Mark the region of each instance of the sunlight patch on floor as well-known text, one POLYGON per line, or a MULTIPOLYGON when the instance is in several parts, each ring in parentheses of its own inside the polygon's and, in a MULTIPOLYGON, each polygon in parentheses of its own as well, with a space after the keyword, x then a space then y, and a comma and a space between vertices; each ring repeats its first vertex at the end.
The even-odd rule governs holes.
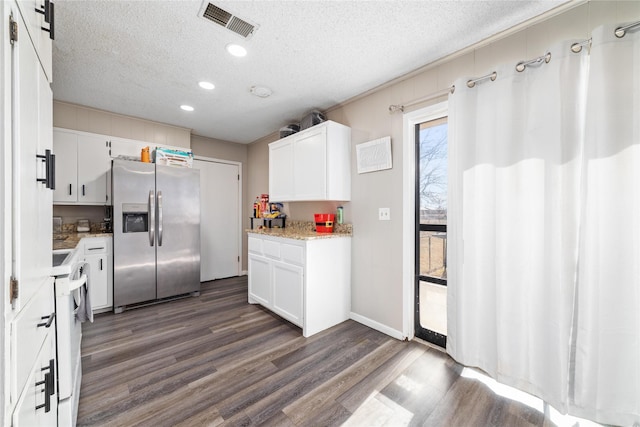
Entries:
MULTIPOLYGON (((529 394, 498 382, 492 378, 473 369, 468 368, 464 368, 461 374, 462 377, 474 379, 483 383, 496 394, 511 400, 519 402, 544 414, 544 403, 541 399, 529 394)), ((564 415, 548 404, 549 418, 557 427, 603 427, 602 425, 591 421, 569 415, 564 415)))
POLYGON ((413 417, 413 413, 404 408, 382 394, 376 392, 371 395, 366 400, 346 422, 342 424, 342 427, 360 427, 364 426, 371 427, 403 427, 408 425, 413 417))

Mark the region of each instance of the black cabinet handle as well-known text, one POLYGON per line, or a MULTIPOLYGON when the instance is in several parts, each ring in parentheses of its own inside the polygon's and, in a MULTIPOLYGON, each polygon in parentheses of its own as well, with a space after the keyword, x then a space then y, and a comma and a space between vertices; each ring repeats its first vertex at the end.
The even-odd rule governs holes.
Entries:
POLYGON ((55 312, 53 312, 48 316, 42 316, 41 319, 42 320, 48 319, 47 320, 46 322, 42 322, 37 324, 37 327, 41 327, 44 326, 47 328, 49 328, 54 320, 55 318, 55 312))
POLYGON ((72 185, 70 182, 69 187, 69 194, 71 197, 72 193, 72 185))
POLYGON ((45 15, 45 22, 49 23, 49 28, 41 27, 43 31, 49 32, 51 41, 55 39, 54 28, 55 15, 54 10, 54 3, 49 0, 45 0, 45 4, 42 8, 43 10, 39 9, 35 9, 37 12, 45 15))
POLYGON ((53 393, 51 387, 52 382, 51 380, 52 376, 51 372, 45 374, 45 379, 42 381, 36 382, 36 386, 44 384, 46 389, 42 390, 45 394, 45 399, 44 403, 40 405, 36 405, 35 409, 37 410, 43 408, 45 409, 45 413, 50 412, 51 406, 51 397, 53 393))
POLYGON ((44 15, 44 19, 46 23, 50 23, 51 19, 51 17, 50 0, 45 0, 45 4, 39 8, 35 8, 36 12, 44 15))
POLYGON ((101 257, 100 262, 100 269, 102 272, 103 268, 103 260, 101 257))
MULTIPOLYGON (((48 394, 52 396, 55 392, 55 360, 50 358, 49 365, 44 367, 41 369, 42 371, 49 370, 49 373, 48 382, 45 387, 48 387, 48 394)), ((44 380, 47 380, 46 376, 44 380)))
POLYGON ((51 8, 50 4, 51 4, 50 0, 45 0, 44 9, 44 18, 46 23, 50 23, 51 21, 51 8))
POLYGON ((82 188, 82 196, 85 196, 85 186, 83 183, 82 188))
POLYGON ((41 159, 41 161, 45 163, 45 178, 36 178, 36 182, 40 182, 45 184, 46 188, 51 189, 55 189, 55 155, 51 154, 51 150, 45 150, 45 155, 36 155, 36 158, 41 159))
POLYGON ((49 161, 48 166, 49 164, 48 176, 47 178, 49 182, 49 188, 53 190, 55 190, 55 155, 53 154, 49 154, 49 161))

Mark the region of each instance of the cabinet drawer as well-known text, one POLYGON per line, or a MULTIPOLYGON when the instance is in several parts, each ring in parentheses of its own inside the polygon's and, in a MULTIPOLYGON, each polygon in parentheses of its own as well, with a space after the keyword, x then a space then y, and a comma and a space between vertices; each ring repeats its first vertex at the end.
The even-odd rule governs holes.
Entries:
POLYGON ((248 250, 249 252, 258 254, 262 255, 263 251, 262 246, 262 240, 257 238, 252 237, 248 237, 248 250))
POLYGON ((282 261, 303 265, 304 263, 304 248, 301 246, 284 243, 281 246, 281 257, 282 261))
POLYGON ((20 391, 23 387, 36 360, 40 348, 49 333, 55 334, 55 319, 46 327, 50 316, 54 314, 54 291, 53 278, 48 278, 33 297, 15 318, 12 325, 12 357, 14 361, 15 371, 13 390, 20 391))
POLYGON ((280 257, 280 246, 281 246, 279 242, 277 242, 269 240, 264 240, 263 243, 263 251, 264 255, 272 258, 279 259, 280 257))
POLYGON ((107 253, 108 241, 104 238, 89 238, 84 240, 84 255, 92 255, 103 254, 107 253))

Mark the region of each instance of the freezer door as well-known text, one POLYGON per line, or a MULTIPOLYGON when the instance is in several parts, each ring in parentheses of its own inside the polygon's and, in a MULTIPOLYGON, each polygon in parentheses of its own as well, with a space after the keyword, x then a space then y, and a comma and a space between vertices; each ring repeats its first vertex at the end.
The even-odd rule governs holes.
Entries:
POLYGON ((200 205, 199 170, 160 165, 156 165, 156 192, 157 226, 156 236, 157 244, 157 297, 162 298, 199 291, 200 285, 200 205))
POLYGON ((154 164, 115 159, 113 163, 112 177, 113 186, 114 276, 114 308, 145 301, 156 299, 156 272, 155 231, 154 223, 155 213, 155 175, 154 164))

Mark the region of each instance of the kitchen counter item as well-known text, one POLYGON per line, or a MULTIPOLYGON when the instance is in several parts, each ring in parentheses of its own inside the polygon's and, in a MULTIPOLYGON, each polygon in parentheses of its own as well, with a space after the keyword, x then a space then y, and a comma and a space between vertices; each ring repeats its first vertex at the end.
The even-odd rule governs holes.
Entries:
POLYGON ((314 214, 316 229, 317 233, 333 233, 335 217, 335 214, 314 214))
POLYGON ((62 230, 62 218, 60 217, 53 217, 53 233, 60 233, 62 230))
POLYGON ((85 219, 82 219, 77 221, 77 232, 89 232, 90 230, 89 221, 85 219))

